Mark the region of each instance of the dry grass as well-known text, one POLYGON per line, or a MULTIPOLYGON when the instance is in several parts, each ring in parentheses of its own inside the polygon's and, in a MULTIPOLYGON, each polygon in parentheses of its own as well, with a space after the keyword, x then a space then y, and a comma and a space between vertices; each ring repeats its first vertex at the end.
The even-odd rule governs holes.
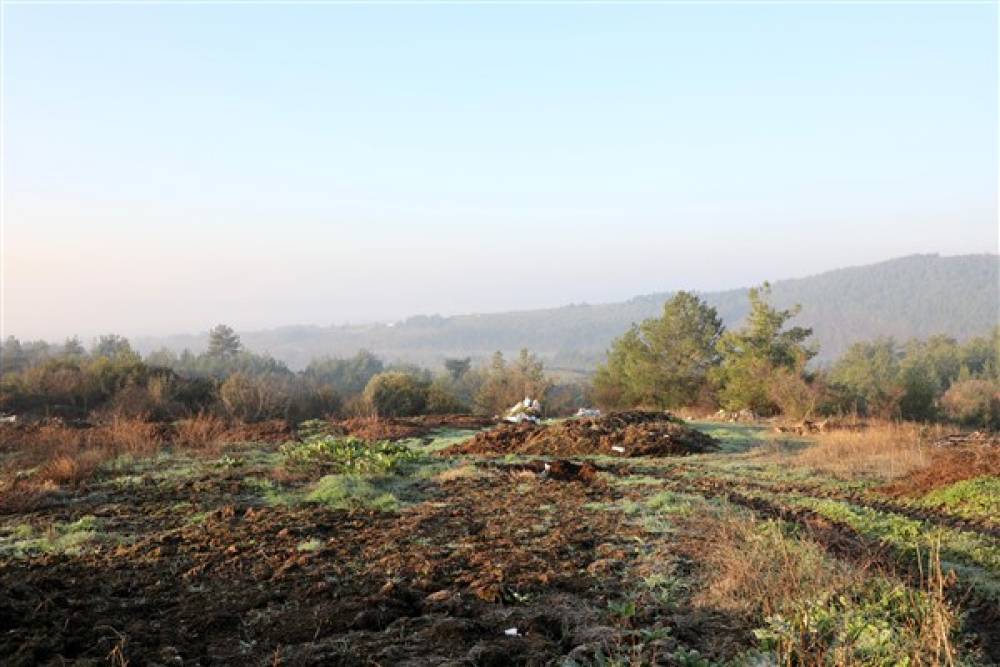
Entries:
POLYGON ((888 480, 896 478, 926 467, 931 461, 929 443, 943 433, 942 427, 930 427, 909 423, 882 422, 873 424, 863 431, 843 430, 817 434, 811 437, 816 443, 793 455, 793 463, 843 479, 851 479, 859 477, 872 477, 888 480))
MULTIPOLYGON (((11 455, 4 465, 4 473, 13 478, 17 473, 34 469, 31 480, 33 486, 42 487, 48 484, 60 486, 76 486, 91 478, 102 463, 124 454, 139 456, 149 456, 159 451, 165 442, 163 427, 143 420, 117 417, 106 424, 90 428, 75 428, 58 424, 52 424, 18 430, 7 444, 11 455)), ((9 482, 4 486, 6 493, 12 493, 14 487, 25 485, 9 482)))
POLYGON ((229 427, 226 421, 216 416, 207 414, 200 414, 194 417, 181 420, 176 423, 175 442, 178 446, 210 453, 217 453, 220 449, 224 440, 223 436, 229 427))
POLYGON ((828 558, 822 546, 808 539, 790 538, 783 533, 779 524, 733 513, 725 513, 706 521, 697 531, 699 559, 709 575, 704 586, 694 599, 696 605, 725 611, 747 619, 762 618, 787 611, 800 601, 817 598, 826 592, 846 587, 861 572, 846 567, 843 563, 828 558))

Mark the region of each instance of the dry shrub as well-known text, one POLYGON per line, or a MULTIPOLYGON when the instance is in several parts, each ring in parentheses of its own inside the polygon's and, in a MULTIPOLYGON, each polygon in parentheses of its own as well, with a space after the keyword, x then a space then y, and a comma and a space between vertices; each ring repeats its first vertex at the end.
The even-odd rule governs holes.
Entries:
MULTIPOLYGON (((88 428, 75 428, 61 424, 54 424, 18 429, 12 443, 7 443, 12 454, 5 463, 4 470, 12 479, 17 472, 37 468, 38 472, 31 477, 33 482, 42 484, 77 485, 91 478, 102 463, 123 454, 147 456, 158 452, 168 436, 163 425, 151 424, 141 420, 116 417, 107 424, 88 428)), ((12 488, 9 481, 6 488, 12 488)))
POLYGON ((22 514, 33 511, 43 504, 48 495, 58 490, 59 486, 50 481, 45 481, 34 479, 19 478, 15 476, 9 476, 5 478, 0 478, 0 515, 9 514, 22 514))
POLYGON ((88 435, 95 444, 108 446, 116 456, 120 454, 143 455, 150 455, 159 451, 166 438, 165 428, 161 425, 148 422, 141 418, 135 419, 116 416, 108 424, 94 428, 88 435))
POLYGON ((65 454, 59 454, 41 466, 38 472, 38 479, 44 482, 49 482, 61 486, 75 486, 91 478, 98 468, 107 458, 107 450, 97 449, 85 449, 72 456, 65 454))
POLYGON ((224 434, 228 427, 227 423, 222 419, 216 416, 203 413, 193 417, 176 422, 175 443, 179 446, 209 452, 216 452, 222 443, 224 434))
POLYGON ((934 438, 940 435, 941 427, 929 427, 911 423, 881 422, 871 424, 868 429, 861 431, 842 430, 816 434, 814 438, 815 443, 795 455, 794 462, 844 479, 869 476, 885 479, 893 479, 927 466, 930 459, 929 444, 934 438))

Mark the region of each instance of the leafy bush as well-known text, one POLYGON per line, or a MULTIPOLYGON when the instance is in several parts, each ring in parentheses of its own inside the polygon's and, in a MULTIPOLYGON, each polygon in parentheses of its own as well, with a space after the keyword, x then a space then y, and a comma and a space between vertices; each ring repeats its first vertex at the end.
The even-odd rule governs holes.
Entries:
POLYGON ((1000 385, 994 381, 973 379, 957 382, 952 385, 943 396, 941 402, 947 416, 961 423, 975 426, 994 427, 1000 425, 1000 385))
POLYGON ((396 371, 392 371, 376 375, 369 382, 364 391, 365 398, 374 410, 377 416, 384 417, 400 417, 419 415, 426 409, 428 398, 428 384, 410 374, 396 371))
POLYGON ((469 407, 458 398, 457 381, 450 376, 440 376, 433 381, 428 388, 426 410, 430 414, 447 414, 468 412, 469 407))
POLYGON ((286 468, 307 471, 319 470, 326 472, 364 474, 385 474, 397 471, 401 464, 416 460, 420 455, 404 445, 387 441, 370 442, 354 437, 338 437, 326 435, 313 435, 302 441, 294 441, 283 444, 280 449, 286 468))

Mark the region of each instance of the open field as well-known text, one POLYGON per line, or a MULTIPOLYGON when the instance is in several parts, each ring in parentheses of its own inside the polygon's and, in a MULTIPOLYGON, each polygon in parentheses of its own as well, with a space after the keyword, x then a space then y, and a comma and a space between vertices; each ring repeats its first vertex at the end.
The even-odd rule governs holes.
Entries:
POLYGON ((211 447, 121 448, 95 462, 88 475, 31 487, 42 468, 10 469, 18 451, 0 448, 7 475, 0 490, 0 663, 11 665, 59 664, 616 665, 800 664, 804 665, 995 664, 1000 660, 1000 484, 995 443, 934 447, 919 429, 780 439, 759 426, 698 422, 692 425, 719 440, 714 452, 672 457, 573 456, 569 462, 532 454, 455 454, 477 431, 441 425, 423 436, 381 444, 374 455, 360 441, 339 442, 333 455, 322 439, 281 446, 279 438, 245 441, 246 433, 216 436, 211 447), (329 467, 334 454, 350 466, 329 467))

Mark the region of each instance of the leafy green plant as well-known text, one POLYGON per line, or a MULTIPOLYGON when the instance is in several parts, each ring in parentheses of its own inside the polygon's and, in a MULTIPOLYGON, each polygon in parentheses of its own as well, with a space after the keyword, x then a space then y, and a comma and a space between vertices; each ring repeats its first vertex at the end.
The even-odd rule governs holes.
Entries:
POLYGON ((386 441, 369 442, 355 437, 339 437, 320 435, 308 437, 304 440, 287 442, 281 446, 280 451, 286 468, 307 471, 319 471, 335 473, 372 474, 384 474, 396 471, 402 464, 414 461, 419 458, 418 454, 405 445, 386 441))
POLYGON ((1000 516, 1000 477, 992 476, 984 476, 960 481, 956 483, 930 492, 921 499, 920 504, 929 507, 939 507, 966 517, 988 519, 1000 516))
POLYGON ((774 653, 781 664, 818 664, 890 666, 917 664, 940 664, 951 656, 952 651, 949 636, 954 630, 954 618, 941 599, 927 592, 910 589, 899 583, 882 578, 874 578, 842 592, 826 594, 819 598, 803 602, 787 613, 771 615, 765 619, 765 626, 754 631, 761 649, 774 653))

